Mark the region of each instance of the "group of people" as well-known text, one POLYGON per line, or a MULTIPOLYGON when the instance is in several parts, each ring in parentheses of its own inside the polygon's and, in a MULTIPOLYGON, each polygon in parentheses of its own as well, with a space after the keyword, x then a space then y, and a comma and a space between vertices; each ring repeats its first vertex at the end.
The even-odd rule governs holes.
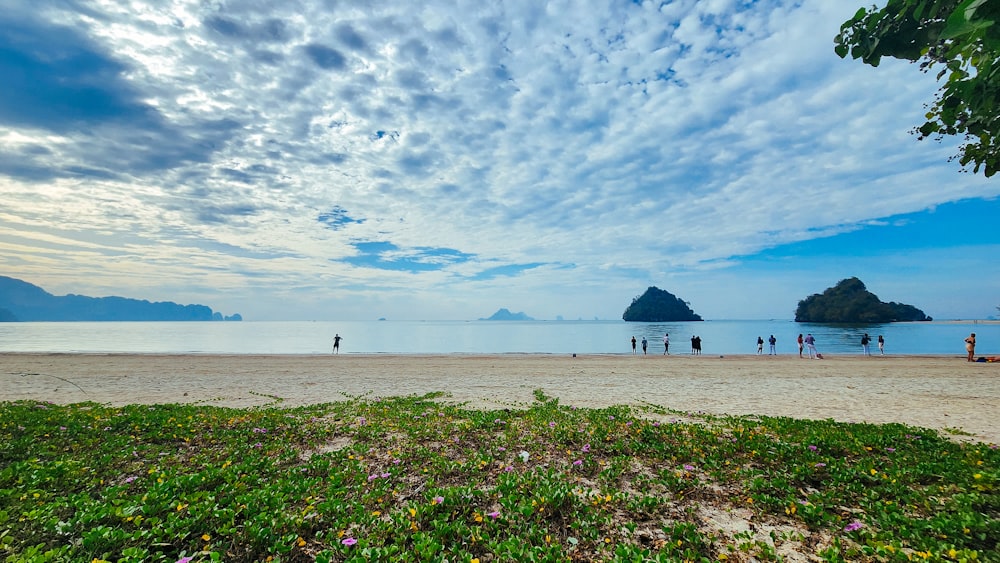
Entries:
MULTIPOLYGON (((815 338, 810 332, 805 337, 800 333, 797 338, 799 357, 803 358, 804 349, 810 359, 822 359, 822 355, 816 351, 815 338)), ((973 362, 975 353, 976 333, 972 333, 965 340, 968 362, 973 362)), ((701 355, 701 336, 691 336, 691 355, 701 355)), ((865 332, 860 340, 864 356, 871 356, 870 349, 871 337, 865 332)), ((777 355, 776 348, 776 338, 772 333, 767 340, 769 347, 769 355, 777 355)), ((339 353, 340 342, 344 339, 337 333, 333 340, 333 354, 339 353)), ((877 343, 880 354, 884 355, 885 341, 883 335, 877 335, 877 343)), ((669 355, 669 333, 665 333, 662 340, 664 347, 663 355, 669 355)), ((758 336, 757 341, 757 354, 762 356, 764 341, 762 337, 758 336)), ((647 355, 648 343, 647 337, 643 336, 641 340, 642 354, 647 355)), ((633 355, 637 353, 637 339, 632 335, 631 342, 633 355)))
MULTIPOLYGON (((691 355, 701 355, 701 336, 691 336, 691 355)), ((662 340, 663 342, 664 350, 662 355, 669 355, 669 346, 670 342, 669 333, 665 333, 662 340)), ((641 340, 642 354, 647 355, 648 341, 644 335, 641 340)), ((637 354, 637 341, 635 336, 631 337, 632 354, 637 354)))
MULTIPOLYGON (((769 346, 769 355, 777 355, 776 350, 776 340, 775 335, 771 334, 768 340, 769 346)), ((764 341, 762 337, 758 336, 757 343, 757 355, 763 355, 763 349, 764 341)))

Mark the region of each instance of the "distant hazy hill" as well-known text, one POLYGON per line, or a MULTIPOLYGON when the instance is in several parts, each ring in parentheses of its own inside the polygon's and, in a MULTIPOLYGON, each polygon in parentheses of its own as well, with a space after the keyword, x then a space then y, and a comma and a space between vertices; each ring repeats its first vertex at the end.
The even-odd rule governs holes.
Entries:
POLYGON ((686 302, 667 291, 651 285, 642 296, 634 298, 631 304, 623 314, 622 320, 636 322, 665 322, 688 321, 702 321, 702 318, 691 309, 686 302))
POLYGON ((501 308, 489 318, 481 318, 478 320, 500 320, 504 321, 515 320, 534 320, 533 318, 522 312, 512 313, 506 308, 501 308))
POLYGON ((868 291, 864 283, 856 277, 840 280, 834 287, 826 289, 822 294, 814 294, 799 302, 795 315, 795 322, 840 323, 883 323, 905 321, 928 321, 933 320, 921 310, 911 305, 892 302, 884 303, 874 294, 868 291))
POLYGON ((171 302, 152 302, 113 296, 97 298, 71 294, 64 296, 54 296, 37 286, 14 278, 0 276, 0 321, 188 321, 243 320, 239 314, 228 317, 213 312, 211 308, 201 305, 181 305, 171 302))

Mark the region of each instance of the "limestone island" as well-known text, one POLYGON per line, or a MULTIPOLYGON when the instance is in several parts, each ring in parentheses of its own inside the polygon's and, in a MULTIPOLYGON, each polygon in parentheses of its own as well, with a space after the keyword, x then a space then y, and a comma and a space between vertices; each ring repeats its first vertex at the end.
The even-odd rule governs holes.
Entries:
POLYGON ((507 321, 530 321, 534 319, 523 312, 513 313, 506 308, 502 308, 488 318, 481 318, 478 320, 488 320, 492 321, 496 320, 507 321))
POLYGON ((827 289, 821 294, 814 294, 800 301, 796 310, 795 322, 830 323, 850 323, 863 324, 920 321, 933 320, 921 310, 911 305, 893 302, 883 302, 874 294, 868 291, 864 283, 855 276, 840 281, 833 287, 827 289))
POLYGON ((630 322, 667 322, 690 321, 702 321, 701 316, 693 312, 688 303, 666 291, 651 285, 642 296, 635 297, 622 316, 623 320, 630 322))

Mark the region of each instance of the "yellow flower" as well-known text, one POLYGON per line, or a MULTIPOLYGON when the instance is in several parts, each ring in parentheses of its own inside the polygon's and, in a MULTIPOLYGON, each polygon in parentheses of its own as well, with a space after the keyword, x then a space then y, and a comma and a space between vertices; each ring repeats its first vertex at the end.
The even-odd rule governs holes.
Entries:
POLYGON ((188 505, 181 504, 179 503, 176 508, 176 509, 178 512, 183 510, 188 505))
POLYGON ((470 563, 480 563, 480 560, 477 558, 473 558, 470 563))
POLYGON ((211 536, 210 535, 206 533, 201 536, 201 539, 206 542, 210 541, 211 540, 211 536))
POLYGON ((301 547, 305 546, 306 545, 306 541, 301 537, 299 537, 298 540, 298 546, 301 547))
POLYGON ((408 510, 411 516, 411 517, 415 517, 416 513, 416 510, 413 508, 409 508, 408 510))
POLYGON ((877 475, 877 473, 878 473, 876 469, 872 468, 870 471, 871 475, 877 475))
POLYGON ((477 522, 482 522, 483 520, 482 514, 476 513, 475 512, 474 519, 477 522))
POLYGON ((979 473, 977 473, 973 475, 974 479, 978 479, 977 480, 982 478, 982 475, 979 473))
POLYGON ((378 517, 381 516, 381 512, 376 510, 372 512, 372 516, 378 517))

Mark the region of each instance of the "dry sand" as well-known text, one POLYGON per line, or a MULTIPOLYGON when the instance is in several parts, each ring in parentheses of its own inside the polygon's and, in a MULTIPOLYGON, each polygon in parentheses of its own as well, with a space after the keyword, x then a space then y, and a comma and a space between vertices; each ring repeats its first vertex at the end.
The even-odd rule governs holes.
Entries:
POLYGON ((893 422, 972 434, 963 438, 1000 443, 1000 364, 967 363, 962 357, 835 357, 822 360, 800 359, 794 356, 715 356, 549 355, 351 355, 301 356, 94 354, 38 354, 0 353, 0 401, 37 400, 64 404, 89 401, 107 404, 193 403, 238 407, 278 404, 288 406, 339 401, 352 396, 376 397, 446 392, 451 400, 476 408, 520 407, 532 402, 536 388, 566 405, 596 407, 620 404, 651 404, 681 411, 742 415, 752 414, 871 423, 893 422))

